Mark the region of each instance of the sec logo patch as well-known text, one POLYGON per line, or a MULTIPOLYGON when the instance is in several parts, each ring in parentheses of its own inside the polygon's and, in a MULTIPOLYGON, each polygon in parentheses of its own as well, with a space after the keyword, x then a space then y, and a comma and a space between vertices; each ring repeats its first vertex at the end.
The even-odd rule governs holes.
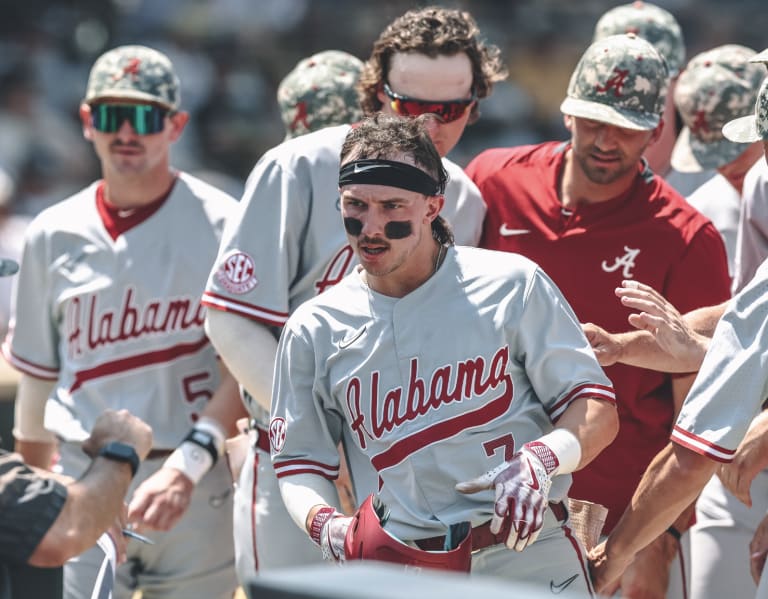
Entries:
POLYGON ((221 285, 231 293, 240 294, 246 293, 254 288, 258 283, 255 273, 255 265, 254 261, 248 254, 238 251, 232 251, 223 261, 216 274, 216 278, 221 285))
POLYGON ((282 418, 278 417, 271 420, 269 431, 269 436, 271 448, 273 453, 278 454, 282 451, 286 436, 286 421, 282 418))

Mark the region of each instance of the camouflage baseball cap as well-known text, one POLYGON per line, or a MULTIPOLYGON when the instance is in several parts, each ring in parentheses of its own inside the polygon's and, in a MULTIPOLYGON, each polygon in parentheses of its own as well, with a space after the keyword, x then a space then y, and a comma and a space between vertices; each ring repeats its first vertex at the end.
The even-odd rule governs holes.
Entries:
POLYGON ((696 172, 707 169, 716 169, 731 162, 746 150, 746 144, 730 141, 723 134, 722 127, 730 120, 752 114, 759 86, 765 77, 766 72, 762 65, 750 63, 750 58, 755 54, 754 50, 741 45, 729 44, 699 54, 692 58, 678 79, 674 94, 675 104, 685 125, 677 140, 671 156, 671 165, 680 172, 696 172))
POLYGON ((632 33, 612 36, 594 42, 584 53, 571 76, 566 98, 561 105, 561 112, 567 115, 600 121, 619 127, 637 130, 650 130, 656 128, 659 124, 664 107, 667 85, 667 68, 664 60, 650 43, 632 33))
POLYGON ((103 99, 131 99, 156 103, 171 109, 177 109, 180 101, 179 79, 174 72, 172 63, 165 55, 149 47, 134 45, 128 45, 115 48, 106 52, 95 61, 90 73, 84 102, 90 103, 103 99))
POLYGON ((743 143, 751 143, 757 141, 768 141, 768 79, 766 79, 761 86, 756 100, 753 114, 730 121, 723 128, 723 133, 725 137, 733 141, 743 143))
POLYGON ((593 41, 597 41, 606 37, 623 33, 634 33, 651 43, 666 61, 669 71, 669 76, 673 77, 679 73, 685 62, 686 53, 684 41, 680 25, 672 14, 658 6, 640 1, 618 6, 604 13, 596 24, 593 41))
POLYGON ((281 82, 277 91, 277 98, 286 131, 286 139, 329 126, 355 122, 361 119, 362 115, 355 89, 363 64, 361 60, 346 52, 335 50, 330 50, 317 53, 300 61, 294 68, 281 82))

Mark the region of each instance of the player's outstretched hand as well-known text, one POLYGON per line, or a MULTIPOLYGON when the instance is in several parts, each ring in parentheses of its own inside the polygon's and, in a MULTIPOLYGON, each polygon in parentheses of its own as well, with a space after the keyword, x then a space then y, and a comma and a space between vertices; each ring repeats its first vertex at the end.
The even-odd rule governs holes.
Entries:
POLYGON ((586 337, 590 344, 597 359, 601 366, 610 366, 616 363, 620 359, 622 346, 617 341, 615 336, 596 324, 590 323, 583 323, 582 328, 586 337))
POLYGON ((731 463, 721 465, 717 473, 724 486, 735 496, 747 506, 752 507, 750 491, 751 484, 758 473, 768 466, 768 412, 761 412, 752 422, 746 435, 740 444, 731 463))
POLYGON ((760 523, 757 528, 749 545, 750 553, 750 571, 754 581, 758 586, 763 571, 768 553, 768 513, 760 523))
POLYGON ((603 542, 593 548, 588 554, 589 560, 589 568, 593 586, 597 594, 601 596, 613 596, 618 589, 621 581, 621 577, 629 561, 607 556, 606 542, 603 542))
POLYGON ((638 329, 645 330, 653 334, 659 347, 677 361, 674 371, 685 372, 694 372, 699 369, 709 342, 707 338, 695 332, 687 323, 677 309, 653 288, 637 281, 625 280, 615 292, 623 305, 639 312, 628 317, 630 324, 638 329))
POLYGON ((535 453, 524 447, 509 461, 472 480, 457 484, 455 488, 462 493, 469 494, 488 489, 495 489, 494 514, 491 521, 491 532, 497 534, 504 530, 509 530, 506 542, 507 548, 521 551, 535 542, 543 525, 544 513, 547 507, 551 479, 544 465, 535 453))
POLYGON ((164 531, 170 530, 178 521, 185 512, 189 504, 194 487, 193 482, 185 475, 175 468, 163 467, 137 487, 129 504, 128 515, 128 521, 133 524, 139 529, 146 528, 164 531))

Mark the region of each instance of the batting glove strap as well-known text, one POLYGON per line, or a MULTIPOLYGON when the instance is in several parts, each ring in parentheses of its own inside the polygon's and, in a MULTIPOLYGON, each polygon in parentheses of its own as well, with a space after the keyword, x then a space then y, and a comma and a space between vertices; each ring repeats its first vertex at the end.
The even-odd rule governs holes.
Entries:
POLYGON ((321 508, 316 512, 310 525, 309 532, 310 537, 314 543, 321 547, 321 532, 327 521, 337 515, 342 515, 334 508, 329 506, 321 508))

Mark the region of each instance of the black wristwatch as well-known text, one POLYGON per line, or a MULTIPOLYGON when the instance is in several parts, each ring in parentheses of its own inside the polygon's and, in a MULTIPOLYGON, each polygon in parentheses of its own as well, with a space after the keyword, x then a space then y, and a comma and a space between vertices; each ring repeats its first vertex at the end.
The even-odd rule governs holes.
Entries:
POLYGON ((129 464, 132 472, 132 476, 135 476, 138 470, 140 461, 135 449, 131 446, 117 441, 113 441, 106 444, 100 449, 98 455, 108 459, 129 464))

